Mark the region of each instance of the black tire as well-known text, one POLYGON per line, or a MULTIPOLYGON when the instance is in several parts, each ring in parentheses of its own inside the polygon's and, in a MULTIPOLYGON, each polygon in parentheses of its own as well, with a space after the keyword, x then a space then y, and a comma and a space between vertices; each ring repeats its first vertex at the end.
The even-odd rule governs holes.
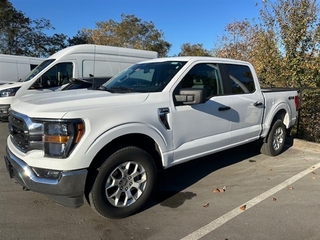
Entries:
POLYGON ((279 119, 274 122, 270 131, 261 148, 261 153, 270 156, 275 156, 281 153, 283 149, 285 143, 286 133, 286 128, 282 121, 282 120, 279 119))
POLYGON ((103 217, 110 218, 125 218, 138 212, 148 200, 152 193, 156 182, 157 174, 155 163, 152 157, 147 152, 137 147, 131 146, 129 147, 125 147, 115 152, 106 159, 99 169, 96 177, 89 192, 88 197, 89 203, 93 210, 103 217))

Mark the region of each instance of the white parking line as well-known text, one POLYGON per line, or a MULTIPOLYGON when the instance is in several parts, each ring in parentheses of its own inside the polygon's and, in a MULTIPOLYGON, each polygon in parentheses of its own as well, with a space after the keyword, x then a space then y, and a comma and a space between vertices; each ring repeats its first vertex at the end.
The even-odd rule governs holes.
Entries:
POLYGON ((185 237, 180 240, 197 240, 213 231, 227 222, 237 216, 244 212, 244 211, 240 210, 240 206, 246 205, 246 210, 252 207, 281 190, 287 187, 298 180, 317 169, 320 167, 320 163, 314 165, 290 178, 276 186, 254 198, 250 200, 213 221, 201 228, 197 230, 185 237))

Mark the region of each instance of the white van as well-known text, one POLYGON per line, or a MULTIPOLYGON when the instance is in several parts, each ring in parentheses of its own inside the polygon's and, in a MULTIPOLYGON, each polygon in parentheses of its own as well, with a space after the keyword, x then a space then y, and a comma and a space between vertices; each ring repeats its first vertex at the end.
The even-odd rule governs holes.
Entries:
POLYGON ((6 83, 14 81, 17 81, 23 77, 24 77, 32 70, 40 64, 45 59, 41 58, 22 56, 10 55, 4 54, 0 54, 0 84, 6 83))
POLYGON ((82 77, 105 76, 112 76, 135 63, 149 59, 158 58, 158 52, 125 48, 87 44, 70 46, 59 51, 48 58, 39 65, 24 78, 19 82, 11 83, 0 85, 0 121, 7 120, 8 110, 12 101, 22 95, 54 91, 58 89, 63 85, 68 83, 70 78, 82 77))

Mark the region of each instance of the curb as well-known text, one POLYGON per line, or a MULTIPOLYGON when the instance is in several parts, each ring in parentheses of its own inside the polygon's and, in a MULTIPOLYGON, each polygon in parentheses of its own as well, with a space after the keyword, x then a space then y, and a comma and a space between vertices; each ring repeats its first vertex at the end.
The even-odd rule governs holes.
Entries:
POLYGON ((311 150, 318 152, 320 151, 320 144, 318 143, 310 142, 303 140, 294 138, 292 141, 293 141, 292 147, 293 146, 299 148, 311 150))

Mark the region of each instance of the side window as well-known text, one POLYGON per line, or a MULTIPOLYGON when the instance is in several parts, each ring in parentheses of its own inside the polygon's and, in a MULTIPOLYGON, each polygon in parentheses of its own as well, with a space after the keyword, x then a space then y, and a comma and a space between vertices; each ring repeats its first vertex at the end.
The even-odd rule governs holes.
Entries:
POLYGON ((52 67, 46 72, 43 74, 40 80, 42 88, 48 88, 60 86, 69 82, 69 79, 72 78, 73 68, 73 64, 71 63, 60 63, 52 67))
POLYGON ((211 63, 202 63, 196 65, 186 74, 177 87, 173 93, 178 94, 181 88, 189 88, 204 89, 205 91, 206 98, 209 99, 214 96, 223 94, 223 90, 221 80, 219 69, 217 64, 211 63))
POLYGON ((30 64, 30 71, 37 67, 39 65, 34 64, 30 64))
POLYGON ((255 87, 253 77, 251 71, 249 67, 244 65, 240 65, 226 64, 226 66, 228 70, 232 89, 233 94, 239 94, 252 93, 255 91, 255 87))
POLYGON ((69 83, 69 79, 73 77, 73 63, 71 62, 67 62, 69 63, 63 63, 59 64, 58 70, 58 74, 57 78, 58 80, 58 84, 59 86, 63 85, 67 83, 69 83))

